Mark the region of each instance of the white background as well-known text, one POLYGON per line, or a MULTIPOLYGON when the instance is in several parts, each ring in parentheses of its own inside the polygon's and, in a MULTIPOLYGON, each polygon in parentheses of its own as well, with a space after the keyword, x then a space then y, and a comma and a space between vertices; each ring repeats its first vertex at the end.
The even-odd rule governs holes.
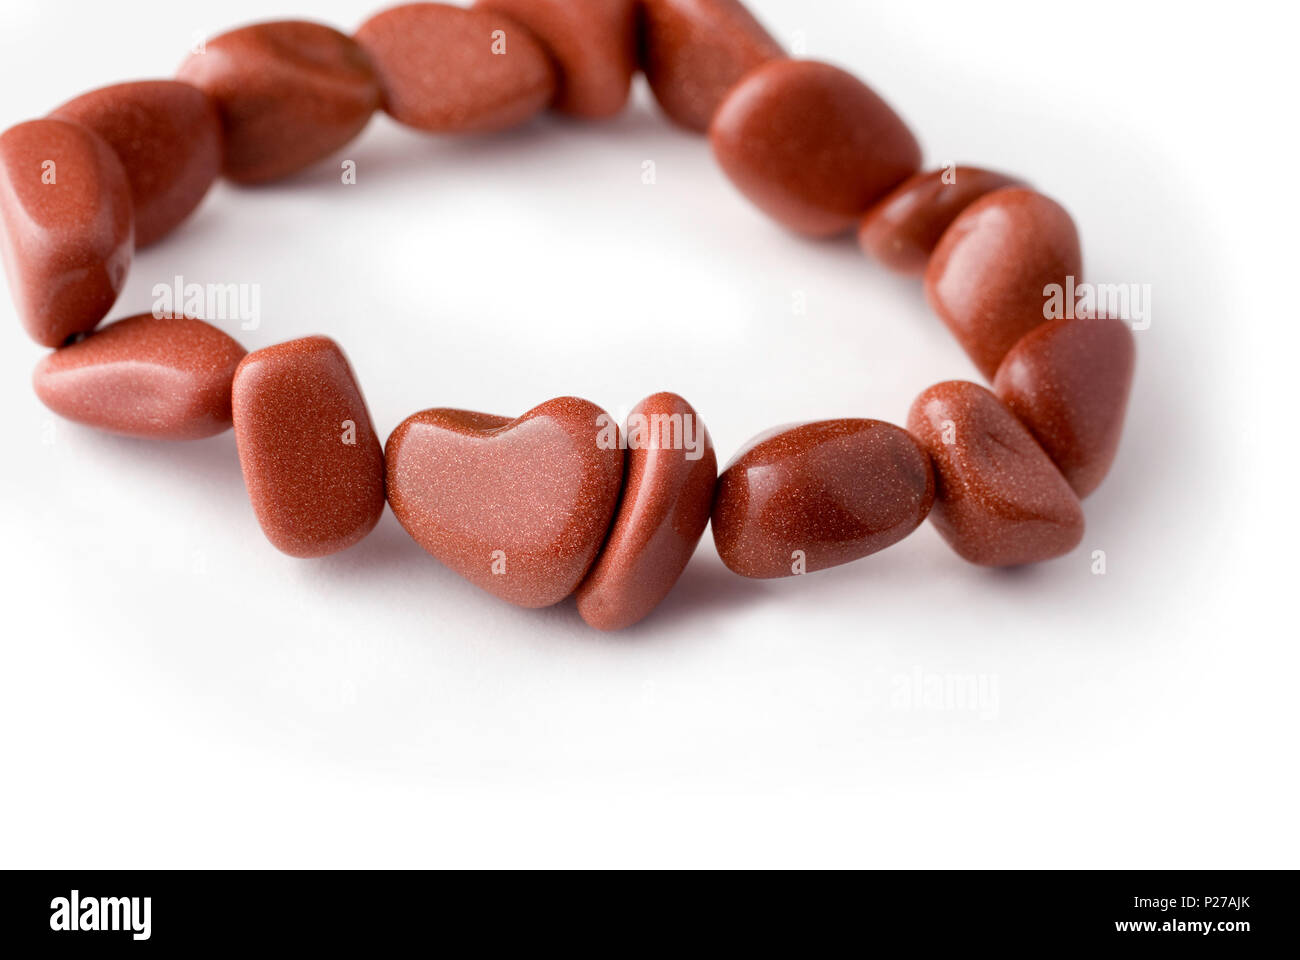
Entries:
MULTIPOLYGON (((675 592, 642 627, 610 636, 587 630, 569 602, 544 612, 516 610, 470 586, 420 551, 389 514, 360 546, 320 562, 290 560, 265 543, 246 500, 232 436, 176 445, 117 438, 57 420, 30 393, 29 373, 40 357, 1 295, 0 408, 3 414, 0 695, 0 865, 50 867, 512 865, 1297 866, 1295 539, 1295 75, 1288 29, 1256 6, 1147 3, 864 3, 755 0, 755 10, 781 40, 858 72, 913 123, 931 164, 973 162, 1024 175, 1075 213, 1091 280, 1152 284, 1154 323, 1139 335, 1139 367, 1126 436, 1112 476, 1086 503, 1088 535, 1073 555, 1028 570, 993 572, 963 564, 928 525, 888 552, 808 578, 750 583, 723 569, 708 534, 675 592), (983 710, 908 709, 899 698, 917 678, 984 678, 983 710), (1106 550, 1108 573, 1089 572, 1095 549, 1106 550)), ((380 118, 339 156, 288 182, 257 190, 218 186, 183 229, 138 257, 113 317, 149 310, 155 282, 259 283, 264 321, 254 333, 224 325, 250 349, 315 332, 335 336, 353 360, 381 437, 418 408, 453 405, 514 416, 552 396, 580 394, 619 414, 654 390, 679 391, 701 411, 724 461, 751 435, 777 423, 851 415, 903 421, 913 396, 935 380, 978 376, 909 280, 889 275, 845 242, 810 243, 785 234, 748 206, 713 165, 705 140, 669 127, 639 85, 635 104, 614 122, 587 126, 547 118, 514 133, 481 139, 427 138, 380 118), (356 160, 358 184, 340 185, 340 160, 356 160), (642 161, 656 163, 657 184, 642 184, 642 161)), ((84 89, 121 80, 170 76, 197 34, 306 10, 240 0, 179 4, 9 0, 0 7, 0 126, 40 115, 84 89)), ((309 15, 351 31, 370 11, 356 0, 313 4, 309 15)))

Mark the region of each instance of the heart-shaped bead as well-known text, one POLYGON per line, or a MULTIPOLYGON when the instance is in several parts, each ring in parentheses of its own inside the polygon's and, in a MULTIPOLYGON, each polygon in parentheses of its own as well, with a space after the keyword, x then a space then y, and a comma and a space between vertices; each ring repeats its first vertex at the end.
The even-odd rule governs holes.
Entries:
POLYGON ((514 604, 531 608, 553 605, 572 593, 590 568, 605 537, 619 498, 625 462, 616 422, 592 402, 566 396, 543 403, 516 419, 446 408, 425 410, 405 419, 390 436, 386 448, 389 504, 406 531, 431 555, 473 583, 514 604))

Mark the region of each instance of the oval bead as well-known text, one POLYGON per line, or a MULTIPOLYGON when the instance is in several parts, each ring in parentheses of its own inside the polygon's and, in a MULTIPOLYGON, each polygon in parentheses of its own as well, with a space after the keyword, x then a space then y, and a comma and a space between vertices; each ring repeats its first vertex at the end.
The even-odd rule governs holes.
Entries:
POLYGON ((242 346, 222 331, 201 320, 185 317, 156 317, 144 314, 119 320, 47 356, 36 368, 32 381, 38 398, 51 410, 67 419, 116 433, 157 439, 184 440, 203 438, 223 432, 231 426, 231 387, 235 370, 246 353, 242 346))
POLYGON ((965 381, 948 381, 930 387, 917 398, 910 411, 907 428, 930 454, 936 474, 937 492, 930 520, 957 554, 972 563, 990 566, 1011 566, 1038 562, 1065 554, 1077 546, 1083 536, 1084 519, 1080 503, 1068 483, 1022 423, 987 388, 965 381))
POLYGON ((1075 318, 1050 320, 1024 336, 1003 360, 994 380, 995 392, 1029 429, 1081 499, 1097 488, 1108 472, 1119 444, 1136 360, 1133 334, 1123 321, 1112 318, 1075 318))
POLYGON ((454 409, 427 409, 404 420, 389 438, 385 448, 389 501, 399 522, 423 549, 476 586, 516 605, 533 608, 555 605, 573 592, 593 563, 616 507, 623 477, 624 451, 598 442, 598 433, 609 416, 589 401, 567 397, 546 402, 515 419, 454 409))
POLYGON ((401 123, 429 132, 489 132, 516 126, 547 107, 555 96, 557 78, 549 56, 526 27, 500 12, 483 8, 465 9, 440 3, 414 3, 386 9, 363 23, 355 37, 372 59, 381 86, 384 110, 401 123))
POLYGON ((899 185, 866 214, 861 223, 858 236, 860 246, 866 254, 893 270, 905 274, 923 274, 931 255, 944 232, 960 212, 980 197, 995 190, 1019 184, 1017 180, 996 172, 973 167, 958 166, 915 174, 899 185))
POLYGON ((851 229, 869 207, 920 167, 920 147, 904 123, 885 102, 853 76, 833 66, 813 61, 775 60, 753 70, 731 90, 715 115, 709 133, 716 159, 735 185, 758 207, 791 230, 813 237, 831 236, 851 229))
POLYGON ((179 69, 177 78, 203 90, 218 104, 224 132, 223 172, 228 179, 245 184, 274 180, 302 170, 344 146, 362 131, 379 105, 379 88, 366 56, 352 39, 325 25, 303 21, 278 21, 245 26, 207 41, 204 51, 192 54, 179 69))
POLYGON ((907 432, 892 424, 868 419, 841 419, 781 428, 755 438, 738 453, 719 478, 712 518, 714 539, 721 559, 734 573, 753 578, 776 578, 820 570, 860 559, 902 540, 924 521, 934 499, 935 485, 928 456, 907 432))
POLYGON ((682 127, 701 132, 707 131, 714 115, 730 89, 752 69, 769 60, 784 57, 784 50, 738 0, 642 0, 640 7, 640 61, 653 94, 667 116, 682 127))
POLYGON ((716 455, 708 432, 690 404, 673 393, 658 393, 640 402, 629 415, 625 434, 628 451, 624 492, 603 549, 577 593, 578 612, 589 625, 602 630, 620 630, 645 618, 671 590, 689 561, 709 521, 717 475, 716 455))
POLYGON ((474 7, 504 13, 531 30, 553 56, 557 69, 557 90, 552 106, 563 114, 592 119, 613 116, 625 107, 636 68, 636 17, 634 0, 481 0, 474 7))
POLYGON ((984 376, 991 380, 1004 356, 1022 336, 1045 321, 1048 285, 1065 285, 1067 277, 1080 278, 1083 257, 1075 224, 1066 210, 1051 199, 1029 188, 1011 187, 989 193, 963 210, 943 235, 928 264, 924 280, 927 299, 984 376))
POLYGON ((135 217, 135 243, 138 250, 161 239, 194 211, 220 172, 222 160, 221 118, 212 100, 197 87, 173 81, 140 81, 96 89, 74 99, 52 112, 50 116, 82 124, 104 139, 121 160, 129 182, 135 217))
POLYGON ((378 523, 385 504, 383 455, 363 397, 347 359, 336 343, 320 335, 271 346, 248 354, 235 371, 232 396, 233 421, 243 475, 256 516, 268 540, 281 551, 294 557, 319 557, 342 550, 361 540, 378 523))
POLYGON ((114 151, 92 131, 64 120, 47 118, 19 124, 0 135, 0 244, 11 291, 20 320, 31 337, 43 346, 57 347, 73 335, 92 330, 110 310, 126 280, 133 253, 133 217, 128 179, 114 151))

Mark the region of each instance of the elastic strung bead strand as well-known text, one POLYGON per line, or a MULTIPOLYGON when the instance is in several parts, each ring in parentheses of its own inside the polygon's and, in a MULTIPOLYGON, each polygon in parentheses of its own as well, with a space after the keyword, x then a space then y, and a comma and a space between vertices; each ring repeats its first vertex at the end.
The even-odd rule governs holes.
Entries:
POLYGON ((1082 272, 1074 221, 1060 205, 1008 176, 967 166, 921 173, 921 150, 907 126, 874 92, 839 67, 791 58, 735 0, 484 0, 470 9, 426 2, 395 7, 370 18, 351 38, 323 25, 294 21, 253 25, 216 37, 183 64, 177 78, 98 89, 0 135, 0 205, 6 269, 20 318, 36 343, 56 348, 34 371, 36 394, 55 413, 102 429, 162 439, 203 438, 233 426, 250 500, 268 540, 289 555, 314 558, 352 546, 376 525, 387 502, 410 535, 434 557, 485 589, 519 606, 544 607, 576 593, 579 612, 595 628, 619 629, 646 617, 677 581, 711 518, 718 553, 729 568, 748 577, 789 577, 862 558, 904 538, 928 516, 957 553, 975 563, 998 566, 1038 562, 1073 550, 1084 534, 1080 499, 1102 482, 1117 449, 1134 365, 1133 335, 1119 319, 1044 319, 1044 290, 1082 272), (927 299, 995 389, 957 380, 936 384, 916 398, 904 429, 877 420, 831 420, 784 429, 752 440, 719 475, 712 444, 692 406, 671 392, 642 400, 619 436, 600 407, 574 397, 551 400, 515 419, 444 408, 407 417, 382 448, 346 356, 328 337, 310 337, 247 353, 231 338, 198 318, 133 316, 94 331, 122 290, 133 248, 156 242, 194 211, 218 173, 243 184, 281 179, 325 158, 359 134, 377 108, 410 126, 437 133, 495 130, 522 123, 547 106, 587 120, 621 111, 638 68, 672 121, 709 134, 714 155, 739 190, 786 228, 814 237, 857 231, 863 250, 894 270, 923 275, 927 299))

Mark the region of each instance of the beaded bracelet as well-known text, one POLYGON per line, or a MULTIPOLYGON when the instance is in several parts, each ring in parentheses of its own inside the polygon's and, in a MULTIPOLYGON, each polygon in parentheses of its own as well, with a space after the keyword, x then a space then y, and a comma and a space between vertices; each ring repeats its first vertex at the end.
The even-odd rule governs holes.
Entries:
POLYGON ((483 0, 469 10, 434 2, 399 6, 374 15, 351 37, 312 22, 286 21, 244 27, 210 40, 181 66, 177 80, 127 83, 93 91, 0 135, 0 200, 5 264, 18 312, 33 340, 56 349, 35 368, 35 393, 56 414, 106 430, 161 439, 199 439, 232 427, 256 519, 273 545, 294 557, 317 557, 347 548, 369 533, 387 505, 424 550, 474 583, 514 604, 541 608, 576 594, 579 613, 593 627, 618 630, 645 617, 676 583, 710 520, 719 556, 738 575, 763 578, 800 575, 862 558, 904 538, 928 516, 956 553, 972 563, 1001 566, 1038 562, 1070 552, 1083 537, 1081 500, 1102 482, 1118 445, 1134 364, 1133 333, 1115 316, 1050 315, 1048 292, 1073 286, 1082 268, 1073 219, 1059 204, 1010 177, 967 166, 921 172, 921 148, 902 120, 870 88, 834 65, 791 58, 736 0, 483 0), (434 133, 495 131, 522 123, 546 107, 590 121, 621 111, 639 69, 671 121, 707 134, 721 167, 742 193, 784 227, 810 237, 834 236, 856 228, 863 251, 901 273, 923 274, 927 299, 994 388, 953 380, 926 389, 911 407, 906 429, 869 418, 832 420, 782 428, 754 439, 719 474, 712 444, 694 409, 678 395, 663 392, 642 400, 622 426, 589 401, 568 397, 547 401, 517 419, 440 407, 407 417, 381 447, 348 360, 333 340, 312 336, 248 353, 225 333, 181 309, 129 317, 93 332, 118 298, 135 248, 158 241, 191 214, 219 174, 244 185, 286 177, 328 156, 358 135, 378 108, 404 124, 434 133))

